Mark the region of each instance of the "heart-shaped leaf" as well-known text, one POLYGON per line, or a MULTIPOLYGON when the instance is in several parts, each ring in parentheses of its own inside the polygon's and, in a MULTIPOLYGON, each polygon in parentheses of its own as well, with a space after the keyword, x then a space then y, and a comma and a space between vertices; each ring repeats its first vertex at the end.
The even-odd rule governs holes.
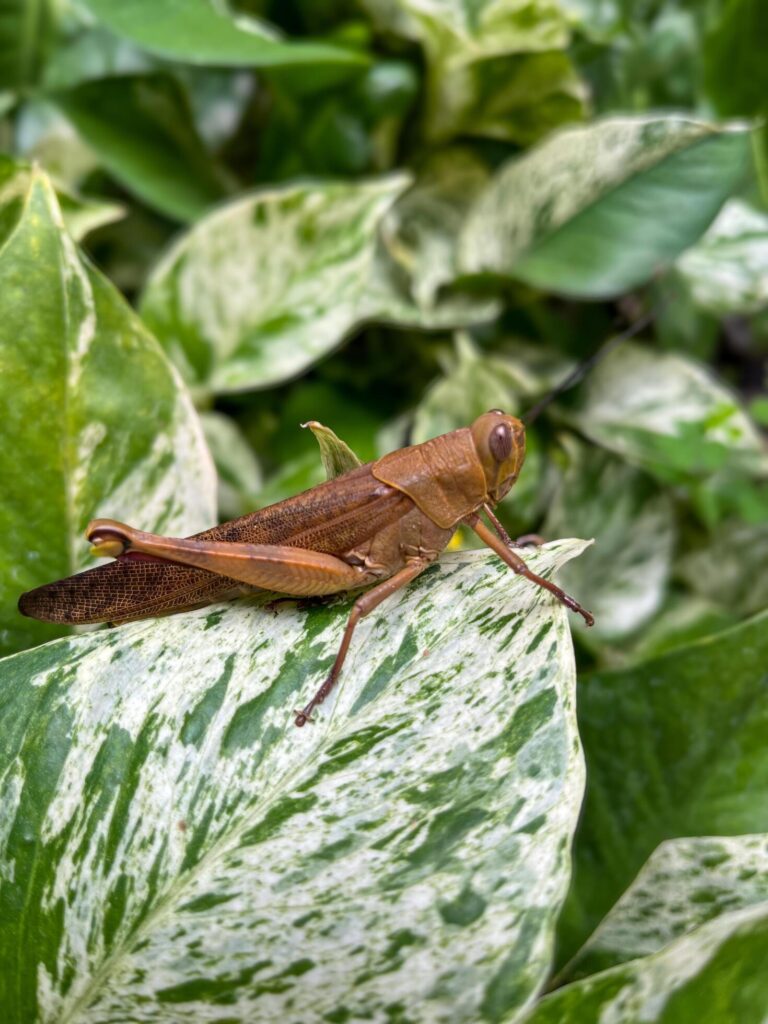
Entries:
POLYGON ((382 251, 377 235, 378 223, 410 182, 402 174, 359 183, 315 183, 292 185, 245 196, 212 213, 179 239, 155 270, 142 301, 142 313, 172 357, 195 387, 220 392, 269 387, 297 375, 340 344, 356 328, 368 321, 442 327, 485 319, 494 311, 488 304, 455 298, 426 309, 419 306, 396 280, 396 269, 382 251))
POLYGON ((82 533, 91 517, 104 516, 126 519, 149 530, 185 535, 211 525, 215 517, 215 478, 200 427, 187 393, 159 347, 121 297, 79 252, 65 231, 53 187, 40 171, 29 171, 26 194, 12 193, 0 212, 2 228, 0 255, 0 348, 3 370, 0 380, 5 435, 14 441, 0 446, 0 473, 4 491, 0 509, 0 645, 7 653, 60 634, 66 630, 23 618, 14 609, 21 592, 84 568, 88 560, 88 547, 82 533))
MULTIPOLYGON (((75 1024, 142 1018, 158 1024, 180 1020, 407 1019, 493 1021, 528 1004, 543 982, 550 963, 553 927, 569 877, 569 845, 581 801, 583 770, 574 712, 574 662, 565 610, 487 553, 450 554, 359 627, 338 689, 312 726, 295 729, 291 711, 321 683, 340 640, 349 606, 237 603, 65 640, 5 660, 0 698, 0 866, 0 999, 7 1024, 68 1020, 75 1024)), ((583 541, 559 541, 533 553, 530 564, 545 575, 583 549, 583 541)))
POLYGON ((580 297, 606 297, 619 294, 648 280, 700 237, 747 170, 750 154, 748 130, 739 126, 721 128, 671 115, 664 117, 611 118, 582 127, 560 131, 530 152, 503 165, 470 212, 460 239, 459 265, 467 272, 519 279, 537 287, 580 297), (683 190, 687 201, 679 201, 683 190))

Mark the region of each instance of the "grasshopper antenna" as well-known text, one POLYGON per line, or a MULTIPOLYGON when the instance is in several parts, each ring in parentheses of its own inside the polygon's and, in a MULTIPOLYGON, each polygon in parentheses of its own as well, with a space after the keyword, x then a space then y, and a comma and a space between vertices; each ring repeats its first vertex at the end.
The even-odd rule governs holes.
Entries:
POLYGON ((636 320, 621 332, 610 337, 588 358, 577 366, 566 376, 564 380, 520 417, 528 427, 535 421, 548 405, 563 393, 574 386, 603 358, 618 345, 642 332, 652 323, 656 315, 654 310, 650 310, 636 320))

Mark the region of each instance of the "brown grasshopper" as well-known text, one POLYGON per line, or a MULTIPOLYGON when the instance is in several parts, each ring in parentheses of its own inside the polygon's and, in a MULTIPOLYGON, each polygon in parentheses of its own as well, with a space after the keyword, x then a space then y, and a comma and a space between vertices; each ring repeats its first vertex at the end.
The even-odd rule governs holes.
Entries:
POLYGON ((24 615, 59 623, 122 622, 186 609, 255 590, 269 590, 292 596, 328 595, 374 585, 354 602, 335 661, 326 680, 303 710, 295 712, 297 727, 310 721, 313 710, 327 698, 341 671, 356 624, 388 597, 419 575, 447 546, 459 524, 466 524, 515 571, 549 591, 592 626, 594 617, 556 585, 530 571, 492 510, 518 479, 525 455, 525 427, 519 419, 492 409, 468 427, 396 451, 292 497, 186 539, 164 538, 106 519, 93 520, 85 533, 96 555, 115 557, 113 562, 43 586, 22 595, 18 607, 24 615), (484 513, 495 533, 479 517, 484 513))

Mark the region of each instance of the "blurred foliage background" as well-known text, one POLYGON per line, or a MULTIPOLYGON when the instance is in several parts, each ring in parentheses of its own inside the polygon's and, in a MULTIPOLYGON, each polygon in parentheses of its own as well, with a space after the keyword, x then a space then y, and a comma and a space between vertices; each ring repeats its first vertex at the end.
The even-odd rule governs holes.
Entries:
POLYGON ((18 195, 25 166, 40 165, 79 217, 76 233, 91 260, 140 312, 191 389, 219 471, 218 516, 228 518, 312 485, 323 477, 312 437, 297 426, 311 418, 330 424, 363 459, 466 423, 489 406, 525 412, 615 332, 650 310, 654 320, 637 340, 614 349, 582 385, 549 407, 530 430, 527 471, 501 510, 510 531, 598 536, 600 545, 564 575, 599 616, 597 629, 578 633, 582 664, 623 664, 733 623, 767 602, 760 576, 768 557, 764 382, 768 329, 768 230, 764 134, 721 119, 761 117, 766 73, 750 41, 759 37, 766 15, 756 2, 538 0, 471 4, 422 0, 211 4, 42 0, 6 5, 0 28, 5 196, 18 195))
MULTIPOLYGON (((649 952, 636 928, 643 915, 670 922, 681 862, 712 866, 710 847, 661 845, 667 838, 765 831, 764 734, 749 725, 763 691, 765 620, 758 615, 768 604, 768 396, 768 139, 766 128, 768 10, 755 0, 171 0, 7 0, 0 11, 0 401, 3 410, 0 521, 0 645, 4 654, 24 650, 67 631, 18 616, 18 593, 89 565, 84 525, 99 514, 171 534, 189 533, 308 488, 325 478, 315 439, 299 425, 316 419, 332 428, 364 460, 462 425, 493 406, 524 415, 623 329, 642 323, 634 338, 609 346, 577 386, 557 396, 529 426, 526 470, 499 511, 510 533, 595 538, 598 543, 560 572, 563 583, 598 619, 590 632, 572 619, 580 676, 578 709, 591 780, 575 854, 576 876, 558 934, 560 963, 574 953, 652 853, 611 927, 640 945, 617 955, 615 935, 586 945, 561 981, 649 952), (702 774, 720 757, 724 722, 734 734, 717 782, 702 774), (651 898, 660 878, 673 885, 661 913, 651 898)), ((723 854, 737 871, 765 872, 764 836, 723 854)), ((745 895, 741 875, 724 881, 712 913, 763 899, 760 887, 745 895)), ((568 1019, 568 994, 542 1001, 535 1020, 568 1019)), ((706 919, 694 892, 677 935, 706 919)), ((648 957, 642 972, 665 971, 664 961, 648 957)))

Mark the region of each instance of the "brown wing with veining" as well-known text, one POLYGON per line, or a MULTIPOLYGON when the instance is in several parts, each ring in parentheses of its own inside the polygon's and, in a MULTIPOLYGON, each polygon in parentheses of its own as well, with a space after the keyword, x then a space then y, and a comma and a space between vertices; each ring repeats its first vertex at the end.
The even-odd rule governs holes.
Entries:
MULTIPOLYGON (((202 570, 130 553, 112 562, 34 589, 20 597, 19 606, 21 613, 41 620, 72 624, 125 621, 178 610, 216 601, 248 589, 237 581, 202 570)), ((334 554, 344 554, 413 508, 412 502, 403 494, 371 476, 370 463, 291 498, 195 535, 206 539, 263 544, 284 544, 334 554)))

